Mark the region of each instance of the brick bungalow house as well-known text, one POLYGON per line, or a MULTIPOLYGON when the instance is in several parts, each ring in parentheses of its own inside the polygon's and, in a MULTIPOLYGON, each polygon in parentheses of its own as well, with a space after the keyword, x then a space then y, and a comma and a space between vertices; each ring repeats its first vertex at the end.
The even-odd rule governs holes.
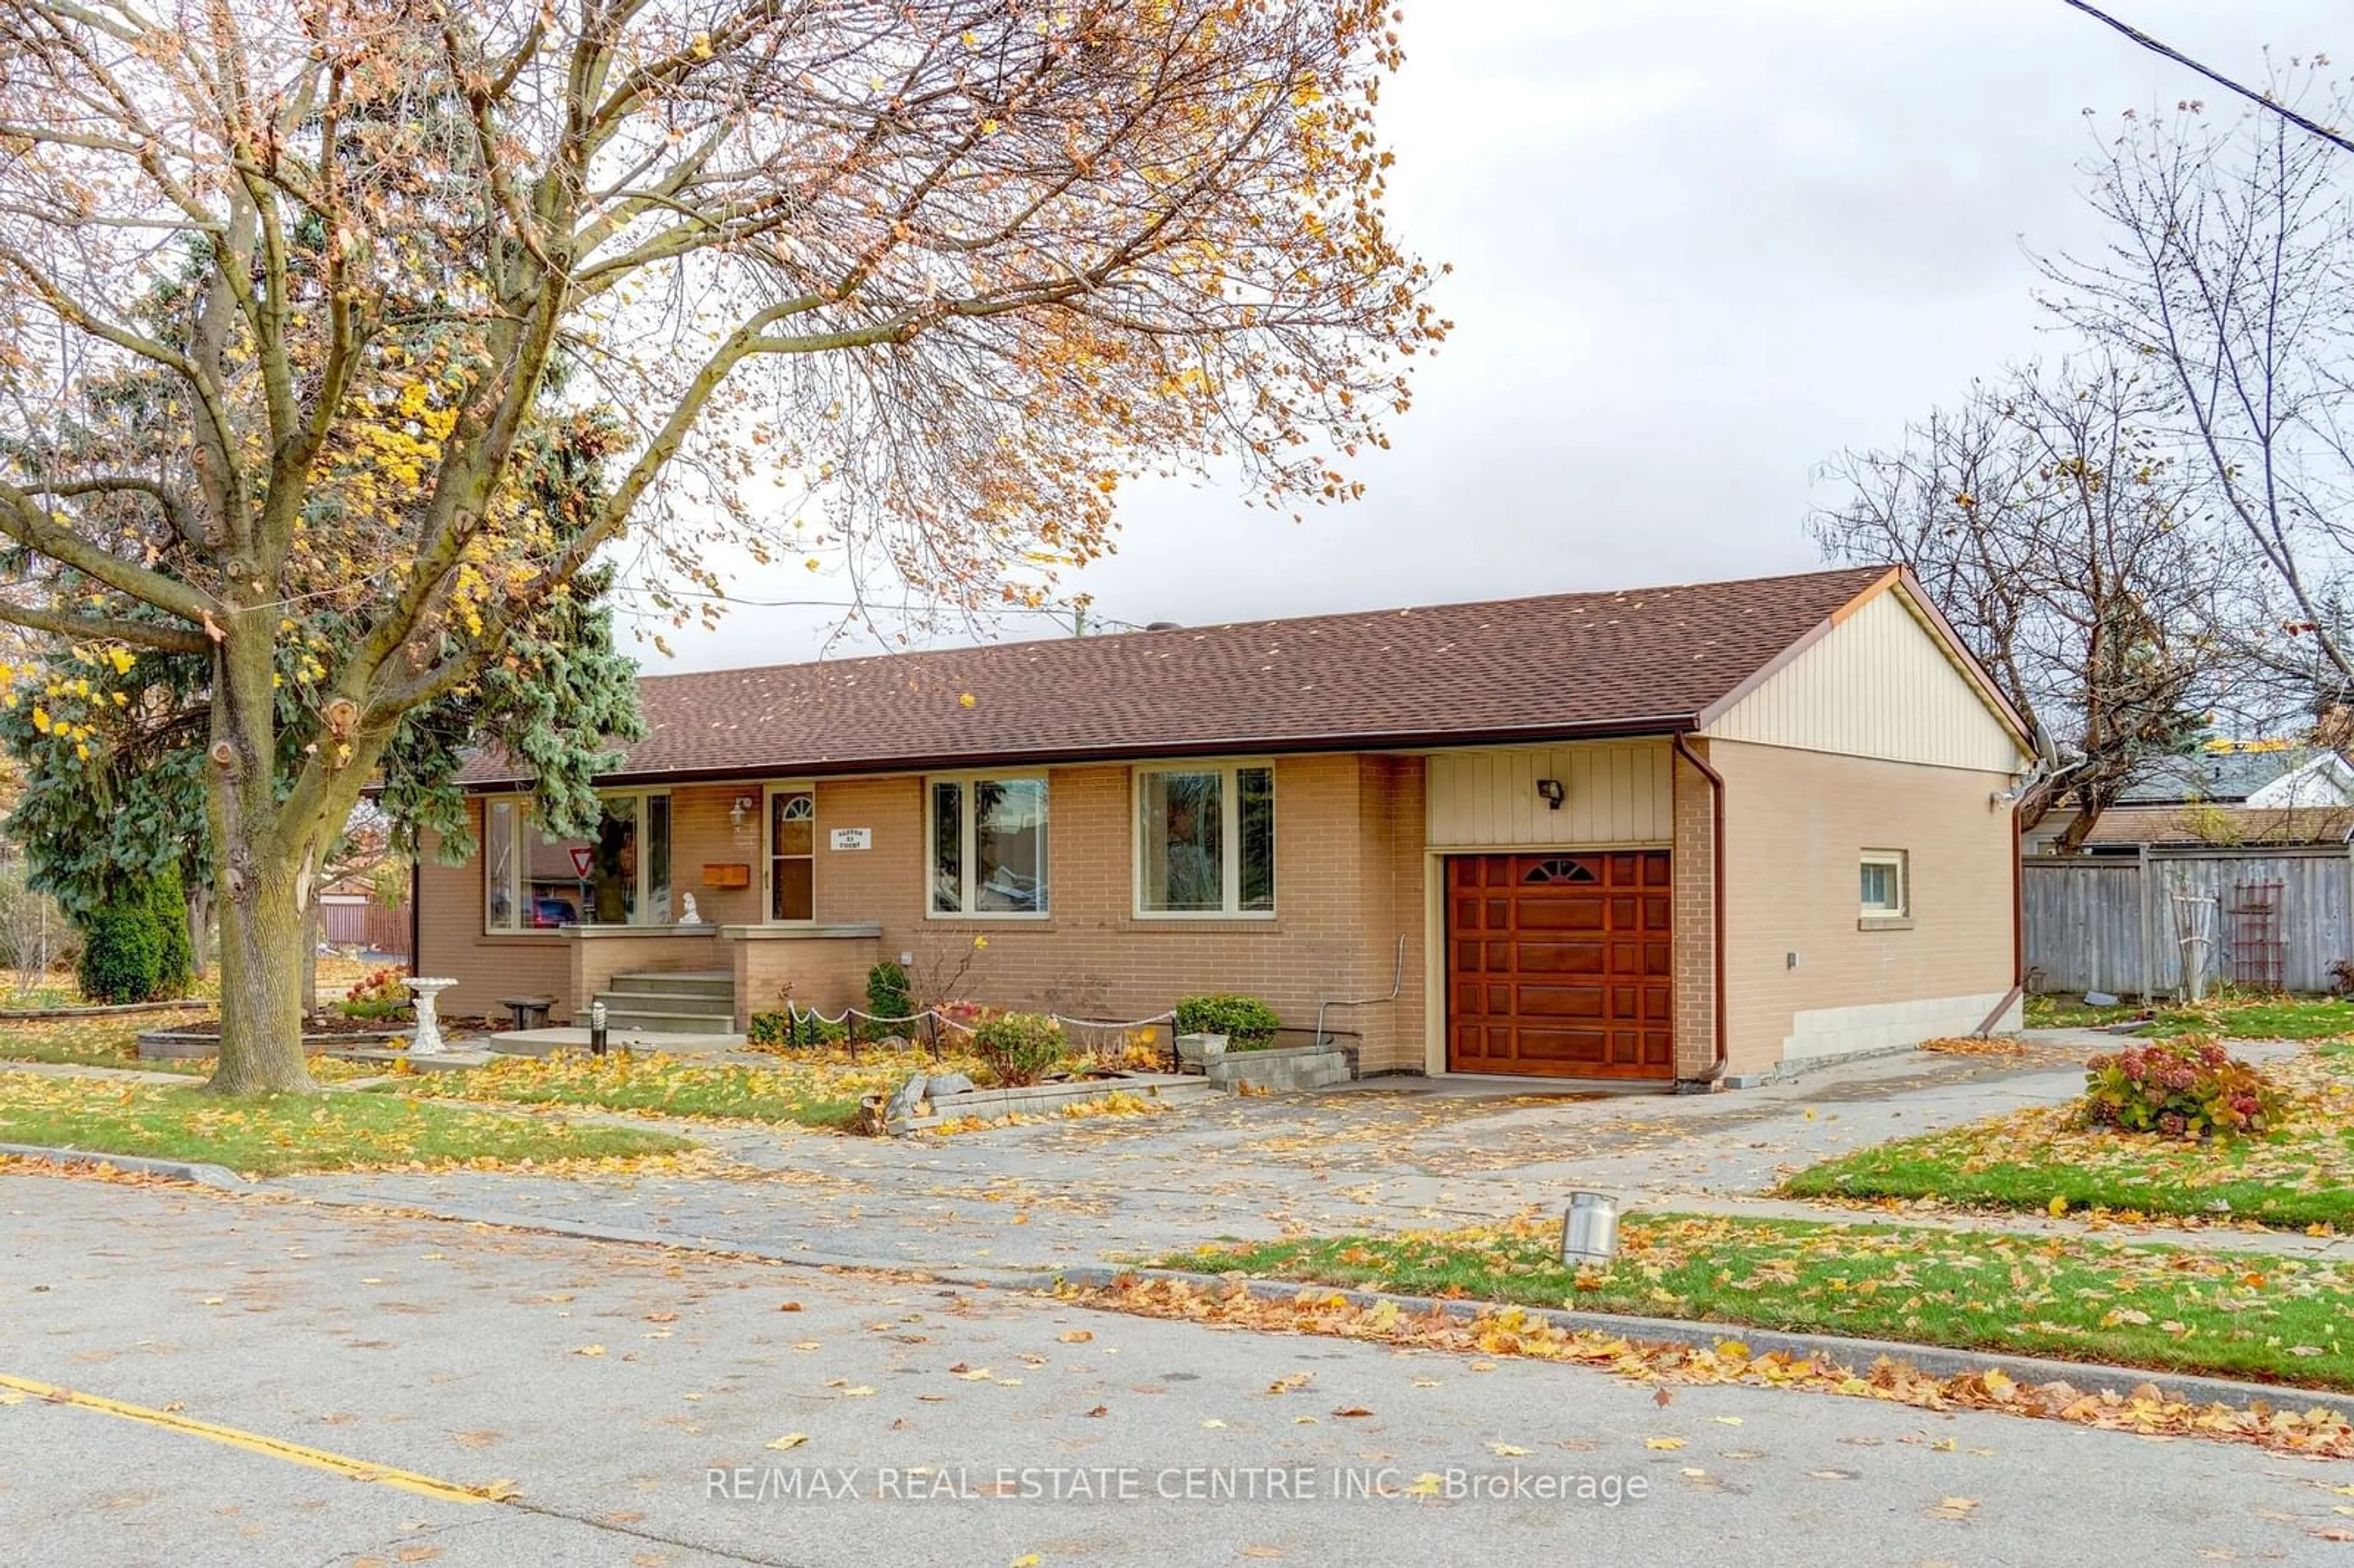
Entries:
POLYGON ((737 1027, 785 995, 831 1011, 857 1001, 877 959, 913 954, 918 970, 970 957, 967 998, 1090 1017, 1140 1018, 1202 991, 1253 992, 1305 1029, 1327 1003, 1331 1030, 1357 1045, 1361 1072, 1465 1073, 1697 1084, 2017 1022, 2017 846, 2008 793, 2032 761, 2028 736, 1904 571, 1870 567, 1758 579, 1169 630, 643 679, 649 735, 610 777, 606 821, 590 840, 553 842, 532 828, 526 782, 502 758, 478 757, 464 774, 483 853, 420 870, 419 972, 455 977, 450 1012, 487 1015, 504 993, 543 991, 561 1022, 607 991, 732 992, 737 1027))

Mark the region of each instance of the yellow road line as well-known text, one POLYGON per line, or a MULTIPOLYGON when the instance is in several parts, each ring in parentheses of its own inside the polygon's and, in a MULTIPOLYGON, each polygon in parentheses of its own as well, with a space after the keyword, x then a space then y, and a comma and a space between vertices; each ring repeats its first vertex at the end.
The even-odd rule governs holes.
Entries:
POLYGON ((198 1436, 258 1454, 339 1474, 353 1479, 388 1486, 448 1501, 471 1504, 501 1499, 512 1492, 504 1484, 472 1488, 186 1416, 176 1413, 133 1404, 23 1378, 0 1373, 0 1388, 37 1397, 48 1403, 70 1404, 198 1436))

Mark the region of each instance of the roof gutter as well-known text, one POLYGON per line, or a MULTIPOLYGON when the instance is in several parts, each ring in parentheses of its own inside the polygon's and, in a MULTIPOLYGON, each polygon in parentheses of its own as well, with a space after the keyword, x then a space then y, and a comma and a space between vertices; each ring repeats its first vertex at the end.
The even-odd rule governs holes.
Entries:
MULTIPOLYGON (((808 779, 850 775, 892 775, 1014 766, 1068 766, 1183 758, 1260 755, 1275 756, 1457 748, 1590 739, 1659 738, 1696 728, 1695 715, 1690 712, 1572 724, 1464 731, 1420 731, 1288 737, 1231 736, 1177 743, 962 752, 890 758, 784 761, 636 771, 625 768, 597 776, 599 786, 736 782, 761 777, 808 779)), ((469 779, 460 787, 476 794, 530 785, 528 774, 469 779)))
POLYGON ((1702 1077, 1677 1082, 1679 1092, 1702 1092, 1723 1077, 1728 1065, 1725 940, 1726 877, 1724 779, 1719 771, 1690 747, 1685 731, 1679 730, 1672 737, 1673 751, 1698 770, 1710 784, 1712 810, 1712 1062, 1702 1077))

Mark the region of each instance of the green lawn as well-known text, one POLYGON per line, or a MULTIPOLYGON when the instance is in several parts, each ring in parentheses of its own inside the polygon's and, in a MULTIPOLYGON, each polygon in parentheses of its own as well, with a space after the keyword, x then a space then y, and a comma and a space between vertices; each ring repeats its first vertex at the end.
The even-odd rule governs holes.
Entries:
POLYGON ((1933 1200, 1964 1205, 2043 1210, 2058 1200, 2070 1209, 2100 1208, 2134 1216, 2232 1218, 2285 1227, 2354 1226, 2354 1047, 2332 1044, 2264 1068, 2290 1095, 2290 1110, 2282 1128, 2264 1137, 2194 1142, 2073 1126, 2069 1107, 2031 1109, 1862 1150, 1800 1171, 1782 1183, 1783 1193, 1801 1198, 1933 1200))
POLYGON ((144 1030, 175 1028, 202 1015, 198 1011, 84 1020, 0 1022, 0 1059, 201 1074, 210 1072, 209 1061, 142 1061, 136 1054, 136 1034, 144 1030))
POLYGON ((2030 1028, 2084 1028, 2103 1026, 2137 1017, 2147 1010, 2137 1005, 2123 1003, 2102 1007, 2090 1006, 2079 996, 2069 992, 2029 995, 2024 1003, 2024 1022, 2030 1028))
POLYGON ((227 1098, 174 1086, 16 1073, 0 1075, 0 1141, 207 1161, 254 1175, 382 1166, 535 1163, 677 1154, 694 1147, 685 1140, 633 1128, 579 1126, 547 1118, 472 1112, 394 1097, 355 1093, 227 1098))
POLYGON ((2026 1024, 2031 1028, 2081 1028, 2102 1027, 2148 1016, 2151 1022, 2134 1033, 2155 1037, 2197 1032, 2232 1039, 2308 1039, 2354 1038, 2354 999, 2328 996, 2287 996, 2226 990, 2193 1007, 2165 1005, 2156 1012, 2137 1002, 2093 1008, 2074 994, 2062 993, 2031 996, 2026 1001, 2026 1024))
POLYGON ((1860 1336, 2336 1388, 2354 1388, 2354 1265, 2104 1245, 2081 1239, 1667 1214, 1631 1216, 1622 1224, 1620 1257, 1610 1271, 1569 1271, 1557 1259, 1557 1221, 1403 1236, 1348 1235, 1199 1249, 1157 1259, 1155 1266, 1353 1286, 1523 1306, 1562 1307, 1860 1336))
POLYGON ((918 1053, 882 1052, 869 1048, 853 1065, 845 1057, 814 1053, 779 1057, 774 1066, 702 1063, 664 1055, 618 1052, 602 1058, 574 1053, 501 1060, 472 1072, 422 1075, 382 1086, 383 1090, 416 1097, 524 1104, 558 1104, 671 1117, 740 1119, 830 1128, 846 1127, 855 1118, 862 1096, 894 1091, 911 1073, 958 1070, 979 1076, 979 1063, 952 1059, 938 1065, 918 1053))
POLYGON ((2153 1036, 2168 1036, 2190 1033, 2205 1033, 2231 1039, 2320 1040, 2354 1036, 2354 1001, 2337 997, 2270 997, 2246 1000, 2229 999, 2191 1008, 2174 1008, 2158 1012, 2150 1025, 2138 1033, 2153 1036))

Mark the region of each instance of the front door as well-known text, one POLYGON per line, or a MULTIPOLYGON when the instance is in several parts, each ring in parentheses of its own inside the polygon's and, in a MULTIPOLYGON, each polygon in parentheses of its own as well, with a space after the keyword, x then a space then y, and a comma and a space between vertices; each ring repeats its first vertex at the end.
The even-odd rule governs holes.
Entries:
POLYGON ((814 919, 814 792, 809 786, 771 786, 767 792, 766 918, 772 923, 808 923, 814 919))
POLYGON ((1459 856, 1447 859, 1448 1068, 1458 1072, 1596 1078, 1670 1079, 1673 1073, 1671 885, 1667 851, 1459 856))

